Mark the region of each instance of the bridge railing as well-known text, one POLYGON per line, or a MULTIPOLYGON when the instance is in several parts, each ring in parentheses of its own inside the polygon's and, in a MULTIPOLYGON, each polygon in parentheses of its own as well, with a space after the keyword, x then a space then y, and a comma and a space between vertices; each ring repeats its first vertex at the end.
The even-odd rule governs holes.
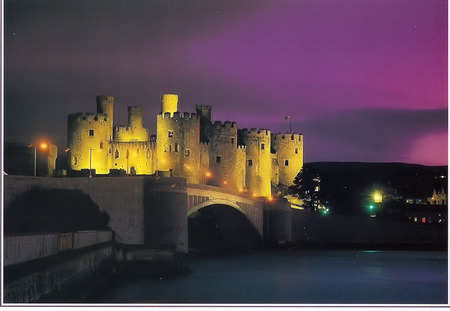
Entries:
POLYGON ((112 231, 84 231, 64 233, 54 233, 27 235, 4 236, 4 266, 7 266, 49 256, 55 255, 63 251, 77 249, 112 241, 112 231))

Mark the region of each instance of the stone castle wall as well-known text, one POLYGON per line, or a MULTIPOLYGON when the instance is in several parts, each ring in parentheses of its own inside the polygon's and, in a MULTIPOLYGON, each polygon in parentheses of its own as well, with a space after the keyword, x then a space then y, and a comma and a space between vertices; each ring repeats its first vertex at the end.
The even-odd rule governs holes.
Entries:
POLYGON ((272 147, 276 152, 279 171, 279 183, 286 185, 290 185, 293 184, 294 179, 300 171, 303 166, 303 135, 299 134, 272 134, 271 139, 272 147))
POLYGON ((157 142, 150 140, 150 133, 143 125, 143 108, 131 106, 128 109, 128 127, 113 127, 113 113, 114 97, 97 96, 97 114, 70 114, 68 120, 68 141, 70 164, 70 169, 77 171, 93 168, 96 174, 107 174, 112 170, 122 170, 131 175, 152 175, 158 171, 162 176, 186 178, 189 184, 208 184, 227 188, 233 190, 246 191, 255 196, 271 197, 271 183, 290 185, 303 166, 303 136, 299 134, 271 134, 269 130, 244 129, 239 131, 235 122, 219 122, 211 123, 211 106, 196 106, 197 113, 182 113, 178 111, 178 96, 174 94, 163 94, 161 98, 161 112, 157 117, 157 142))
POLYGON ((258 196, 271 197, 271 146, 270 131, 268 130, 244 129, 239 131, 239 143, 246 146, 246 185, 253 196, 258 196))

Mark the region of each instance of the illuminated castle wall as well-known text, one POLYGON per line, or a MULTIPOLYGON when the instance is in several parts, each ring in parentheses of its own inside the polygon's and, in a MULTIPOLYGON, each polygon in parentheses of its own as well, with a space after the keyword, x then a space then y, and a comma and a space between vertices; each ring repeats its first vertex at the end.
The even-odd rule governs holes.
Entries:
POLYGON ((143 127, 143 112, 141 107, 128 107, 128 126, 114 126, 113 114, 114 110, 114 97, 104 96, 97 96, 97 112, 88 114, 70 114, 68 118, 68 139, 70 170, 77 171, 93 169, 96 174, 108 174, 112 170, 122 170, 131 175, 149 175, 157 172, 161 175, 186 178, 188 183, 212 185, 250 193, 255 196, 271 197, 271 183, 290 185, 303 166, 303 136, 299 134, 271 134, 270 130, 245 129, 239 130, 235 122, 211 122, 211 106, 196 106, 196 113, 182 113, 178 111, 178 96, 173 94, 164 94, 161 98, 161 112, 157 117, 157 134, 155 139, 150 136, 149 130, 143 127))

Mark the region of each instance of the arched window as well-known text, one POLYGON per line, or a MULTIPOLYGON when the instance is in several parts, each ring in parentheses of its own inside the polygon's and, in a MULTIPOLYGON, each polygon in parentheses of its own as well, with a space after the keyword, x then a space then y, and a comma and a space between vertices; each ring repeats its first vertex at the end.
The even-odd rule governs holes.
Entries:
POLYGON ((116 149, 114 155, 115 155, 115 159, 118 159, 120 154, 119 155, 119 150, 116 149))

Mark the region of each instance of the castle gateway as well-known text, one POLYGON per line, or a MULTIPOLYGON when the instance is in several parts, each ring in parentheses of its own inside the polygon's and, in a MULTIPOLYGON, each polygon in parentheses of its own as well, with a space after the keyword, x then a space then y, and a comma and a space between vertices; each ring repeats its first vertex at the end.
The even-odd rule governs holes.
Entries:
POLYGON ((178 96, 173 94, 164 94, 161 98, 161 112, 157 117, 157 136, 150 135, 149 130, 143 127, 143 112, 141 107, 128 106, 128 126, 114 126, 114 98, 109 96, 97 96, 97 113, 77 113, 68 115, 68 133, 69 167, 73 172, 88 170, 101 175, 123 172, 128 175, 147 175, 160 174, 161 176, 186 178, 188 183, 210 185, 226 188, 233 191, 246 192, 256 197, 271 197, 271 183, 278 184, 291 185, 295 177, 303 166, 303 134, 272 134, 266 129, 238 129, 237 124, 233 122, 211 122, 211 106, 197 105, 195 113, 178 113, 178 96))

